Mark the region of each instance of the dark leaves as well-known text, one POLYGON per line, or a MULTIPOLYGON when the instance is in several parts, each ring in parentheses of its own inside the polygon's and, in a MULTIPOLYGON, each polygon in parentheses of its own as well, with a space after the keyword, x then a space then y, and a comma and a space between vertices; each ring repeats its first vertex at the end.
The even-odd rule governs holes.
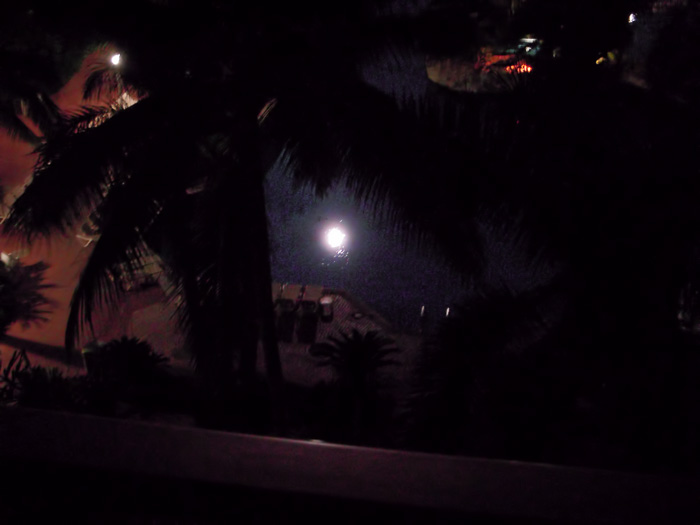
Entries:
POLYGON ((26 265, 16 262, 9 264, 0 263, 0 332, 4 333, 12 323, 19 321, 25 327, 31 324, 37 324, 47 320, 46 315, 51 312, 50 307, 54 304, 44 294, 45 290, 54 286, 44 282, 44 275, 49 266, 42 262, 26 265))
POLYGON ((370 331, 364 334, 355 329, 350 333, 343 333, 338 337, 329 337, 329 343, 322 343, 312 346, 310 352, 313 356, 321 359, 318 366, 332 366, 338 374, 341 382, 362 389, 379 369, 391 365, 398 365, 397 361, 388 358, 399 351, 392 340, 375 331, 370 331))

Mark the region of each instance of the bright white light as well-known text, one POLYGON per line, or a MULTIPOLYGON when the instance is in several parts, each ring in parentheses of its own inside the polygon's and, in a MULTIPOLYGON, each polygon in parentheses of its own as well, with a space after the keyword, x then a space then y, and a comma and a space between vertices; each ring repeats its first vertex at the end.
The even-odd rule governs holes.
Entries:
POLYGON ((327 231, 326 236, 326 240, 331 248, 337 248, 341 247, 346 236, 346 234, 337 228, 332 228, 327 231))
POLYGON ((635 13, 631 13, 628 18, 628 23, 632 24, 633 23, 636 21, 636 15, 635 13))
POLYGON ((111 58, 111 63, 116 66, 117 64, 118 66, 121 60, 121 56, 118 52, 117 54, 114 54, 111 58))

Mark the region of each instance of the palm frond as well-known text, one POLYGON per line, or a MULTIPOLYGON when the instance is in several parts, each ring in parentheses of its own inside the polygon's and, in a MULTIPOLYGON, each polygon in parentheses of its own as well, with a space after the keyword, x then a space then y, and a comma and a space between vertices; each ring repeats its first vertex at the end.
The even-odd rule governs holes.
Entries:
POLYGON ((374 89, 347 81, 339 92, 333 92, 327 85, 319 92, 310 90, 286 100, 280 97, 278 106, 266 121, 273 135, 290 137, 285 144, 283 168, 292 173, 298 181, 309 184, 322 194, 341 176, 360 202, 366 202, 374 213, 387 221, 407 244, 434 248, 450 262, 461 269, 477 270, 481 263, 481 243, 474 219, 480 206, 475 179, 488 179, 488 171, 481 160, 482 156, 472 145, 466 144, 443 132, 438 119, 408 108, 401 110, 393 100, 374 89), (459 210, 459 216, 455 217, 454 209, 459 210))
MULTIPOLYGON (((237 318, 243 325, 243 317, 253 315, 256 308, 255 299, 242 295, 242 281, 252 282, 253 276, 238 266, 250 257, 241 257, 231 265, 221 263, 219 252, 223 230, 221 217, 222 209, 228 209, 233 229, 226 238, 245 244, 245 235, 240 234, 238 228, 245 230, 249 220, 245 183, 242 179, 236 192, 224 192, 211 173, 222 169, 221 160, 216 153, 220 147, 227 150, 228 146, 209 139, 196 150, 196 144, 188 145, 193 154, 189 161, 184 159, 176 160, 156 183, 158 188, 166 188, 170 193, 163 198, 163 208, 145 233, 148 244, 165 262, 169 277, 174 285, 170 299, 177 300, 177 314, 180 327, 186 335, 196 369, 210 369, 211 347, 216 345, 216 334, 220 330, 222 286, 221 281, 223 274, 229 275, 228 279, 239 283, 232 291, 239 295, 241 304, 246 303, 247 307, 237 318), (194 184, 199 184, 198 191, 186 192, 194 184), (202 147, 206 154, 196 158, 202 147), (190 186, 183 185, 188 181, 190 186)), ((163 142, 163 155, 167 155, 173 144, 163 142)), ((180 153, 187 150, 187 144, 181 144, 180 153)))
MULTIPOLYGON (((151 141, 147 150, 134 150, 123 165, 126 171, 123 177, 107 186, 101 200, 95 208, 95 213, 100 232, 100 236, 85 268, 72 302, 68 328, 66 334, 66 345, 76 341, 85 327, 90 325, 93 306, 104 303, 108 306, 114 302, 120 285, 142 267, 142 259, 146 252, 145 240, 159 220, 164 209, 172 210, 167 216, 173 217, 177 213, 171 202, 173 195, 182 195, 193 173, 198 174, 194 165, 196 154, 196 143, 181 136, 182 143, 177 142, 177 136, 169 135, 161 140, 151 141), (176 145, 176 151, 171 150, 176 145)), ((185 232, 180 232, 184 239, 189 238, 185 232)), ((179 217, 189 217, 186 213, 179 217)))
POLYGON ((4 225, 7 231, 31 240, 39 236, 48 236, 55 232, 66 233, 73 230, 82 219, 86 211, 93 209, 101 200, 107 188, 124 175, 129 153, 144 145, 144 137, 149 136, 151 128, 163 125, 154 117, 152 104, 148 100, 117 113, 109 119, 111 108, 91 108, 85 109, 65 120, 49 140, 39 148, 40 155, 31 183, 15 203, 4 225))
POLYGON ((331 366, 347 381, 362 383, 380 368, 387 366, 400 364, 397 360, 387 359, 390 355, 398 353, 399 349, 395 346, 393 340, 375 331, 370 331, 365 334, 355 329, 348 333, 343 332, 336 336, 330 336, 327 343, 321 343, 314 345, 310 351, 314 357, 319 358, 318 366, 331 366))
POLYGON ((103 94, 116 93, 120 93, 124 91, 125 83, 121 73, 105 61, 101 61, 92 65, 90 73, 84 84, 83 95, 83 99, 99 99, 103 94))
POLYGON ((197 216, 193 212, 193 202, 196 198, 188 194, 186 199, 182 199, 169 203, 158 216, 146 235, 149 247, 161 257, 165 264, 167 275, 172 284, 169 299, 175 302, 178 326, 186 338, 196 370, 206 366, 206 356, 215 345, 217 322, 215 301, 216 287, 210 285, 211 261, 210 253, 214 250, 216 233, 208 229, 200 229, 197 225, 197 216))
POLYGON ((77 286, 72 298, 66 330, 65 343, 67 348, 73 348, 87 328, 93 330, 92 319, 93 313, 102 306, 109 308, 113 307, 126 283, 143 264, 142 260, 146 252, 142 232, 146 225, 151 223, 157 211, 155 202, 146 207, 143 203, 134 204, 127 191, 117 188, 109 192, 110 201, 106 207, 114 206, 118 203, 123 205, 136 204, 118 220, 103 221, 100 236, 94 244, 94 248, 82 272, 77 286))
POLYGON ((60 111, 57 105, 47 96, 40 93, 37 93, 28 98, 20 100, 20 106, 22 114, 34 122, 45 135, 50 135, 58 124, 61 117, 60 111))
POLYGON ((193 246, 193 223, 196 218, 193 211, 194 207, 195 194, 184 193, 165 202, 162 208, 144 234, 144 239, 149 249, 160 257, 164 264, 164 269, 172 286, 168 291, 169 295, 168 299, 176 303, 179 326, 192 342, 189 331, 195 324, 200 299, 189 301, 188 298, 199 297, 196 293, 198 276, 196 268, 197 261, 201 260, 193 246))
POLYGON ((0 103, 0 125, 12 138, 36 145, 40 144, 40 139, 32 132, 22 120, 18 117, 12 104, 9 105, 0 103))

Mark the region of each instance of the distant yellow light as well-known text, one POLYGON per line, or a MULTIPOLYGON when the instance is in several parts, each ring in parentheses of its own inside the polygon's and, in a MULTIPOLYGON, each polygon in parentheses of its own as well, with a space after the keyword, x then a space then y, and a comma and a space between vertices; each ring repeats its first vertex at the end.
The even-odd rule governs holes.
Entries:
POLYGON ((596 60, 596 64, 599 65, 603 63, 604 61, 605 63, 605 58, 603 57, 601 57, 596 60))

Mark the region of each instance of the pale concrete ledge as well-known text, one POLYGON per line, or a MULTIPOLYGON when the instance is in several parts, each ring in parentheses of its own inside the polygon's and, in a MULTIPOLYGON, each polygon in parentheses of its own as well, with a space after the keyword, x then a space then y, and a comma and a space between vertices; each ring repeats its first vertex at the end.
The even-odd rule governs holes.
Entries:
MULTIPOLYGON (((700 482, 696 479, 671 478, 503 461, 451 457, 315 443, 141 423, 54 412, 0 409, 0 464, 5 472, 31 472, 33 468, 49 466, 52 472, 79 471, 103 473, 107 483, 127 483, 123 479, 156 479, 184 485, 204 484, 208 495, 216 488, 232 495, 251 489, 264 501, 272 503, 283 497, 306 501, 304 521, 316 521, 315 502, 332 500, 339 512, 352 512, 375 504, 404 513, 428 511, 463 517, 474 516, 506 522, 625 523, 697 523, 700 519, 700 482)), ((58 486, 54 490, 70 492, 76 488, 58 486)), ((333 517, 324 514, 324 519, 333 523, 333 517)), ((33 495, 41 501, 42 493, 33 495)))

